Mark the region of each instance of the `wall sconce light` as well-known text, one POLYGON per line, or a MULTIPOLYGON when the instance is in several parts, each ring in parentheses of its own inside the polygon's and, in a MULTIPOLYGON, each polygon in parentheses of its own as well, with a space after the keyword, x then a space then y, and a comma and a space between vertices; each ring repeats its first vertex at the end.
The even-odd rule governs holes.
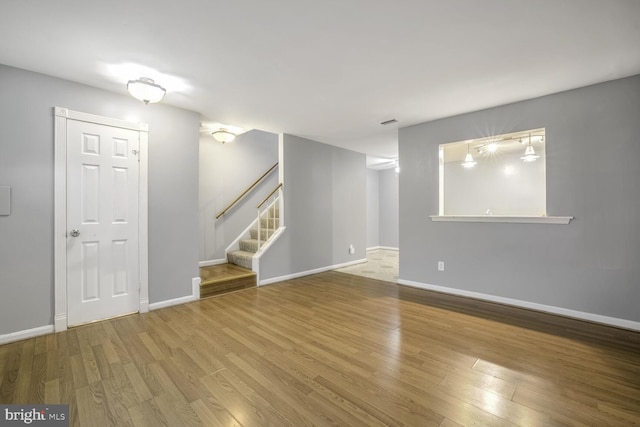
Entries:
POLYGON ((152 103, 156 103, 162 100, 166 93, 166 89, 154 82, 154 80, 146 77, 141 77, 136 80, 129 80, 127 84, 128 92, 135 98, 147 104, 152 103))
POLYGON ((223 144, 227 142, 230 142, 234 140, 236 136, 236 134, 229 131, 223 128, 220 128, 220 129, 211 133, 214 139, 215 139, 223 144))
POLYGON ((471 168, 475 166, 477 162, 475 162, 470 152, 470 144, 468 144, 468 151, 465 157, 465 159, 463 163, 461 165, 465 168, 471 168))

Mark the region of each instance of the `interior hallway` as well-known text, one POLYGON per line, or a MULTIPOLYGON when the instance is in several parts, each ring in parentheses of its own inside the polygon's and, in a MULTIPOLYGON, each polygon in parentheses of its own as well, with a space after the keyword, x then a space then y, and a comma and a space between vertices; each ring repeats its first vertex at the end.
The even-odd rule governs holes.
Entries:
POLYGON ((367 250, 367 262, 338 269, 336 271, 385 281, 393 283, 397 283, 399 275, 399 252, 396 250, 382 249, 367 250))

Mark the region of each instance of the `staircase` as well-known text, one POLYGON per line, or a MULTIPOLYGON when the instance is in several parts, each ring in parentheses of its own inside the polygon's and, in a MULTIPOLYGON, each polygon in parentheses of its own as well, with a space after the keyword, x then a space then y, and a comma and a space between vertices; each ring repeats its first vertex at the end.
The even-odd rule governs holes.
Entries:
MULTIPOLYGON (((266 245, 273 236, 274 240, 285 229, 281 225, 280 207, 283 183, 279 183, 263 201, 256 206, 258 214, 255 220, 233 242, 226 250, 228 263, 200 268, 201 285, 200 290, 200 298, 223 294, 234 291, 257 286, 258 262, 262 251, 267 249, 266 245)), ((250 191, 261 180, 277 166, 277 164, 216 217, 217 220, 230 209, 250 191)))
POLYGON ((255 220, 255 228, 250 229, 246 239, 239 239, 239 249, 227 253, 227 264, 223 264, 200 268, 200 298, 204 298, 228 293, 257 286, 256 274, 253 270, 253 257, 277 230, 280 225, 280 217, 277 203, 273 204, 260 214, 260 226, 255 220))
POLYGON ((253 269, 253 257, 275 232, 279 226, 279 210, 275 203, 260 215, 260 224, 255 228, 250 229, 248 238, 239 240, 239 249, 227 253, 227 258, 229 263, 251 270, 253 269))
POLYGON ((201 281, 200 288, 200 298, 204 298, 236 291, 257 286, 257 282, 256 273, 250 270, 231 264, 222 264, 206 267, 200 267, 200 274, 201 281))

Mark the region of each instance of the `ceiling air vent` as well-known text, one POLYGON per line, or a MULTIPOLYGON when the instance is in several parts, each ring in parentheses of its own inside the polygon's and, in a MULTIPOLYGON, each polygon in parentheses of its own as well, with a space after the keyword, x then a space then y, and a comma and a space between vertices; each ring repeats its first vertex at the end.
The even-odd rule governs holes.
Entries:
POLYGON ((395 119, 389 119, 391 120, 387 120, 380 123, 382 125, 387 125, 395 123, 397 123, 397 120, 395 119))

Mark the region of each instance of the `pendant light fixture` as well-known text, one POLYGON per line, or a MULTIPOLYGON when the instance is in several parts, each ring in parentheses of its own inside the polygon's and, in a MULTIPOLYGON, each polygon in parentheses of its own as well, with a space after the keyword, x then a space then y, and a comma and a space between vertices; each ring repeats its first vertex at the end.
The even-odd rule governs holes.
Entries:
POLYGON ((532 145, 531 144, 531 134, 529 134, 529 138, 527 147, 526 147, 524 155, 524 156, 520 158, 525 162, 532 162, 537 160, 540 156, 536 154, 534 149, 532 145))
POLYGON ((135 98, 147 104, 152 103, 156 103, 162 100, 166 93, 166 89, 153 81, 155 80, 145 77, 141 77, 136 80, 128 80, 127 86, 128 92, 135 98))
POLYGON ((230 142, 234 140, 236 136, 236 134, 229 131, 224 128, 220 128, 220 129, 211 133, 214 139, 215 139, 223 144, 227 142, 230 142))
POLYGON ((473 168, 476 164, 478 162, 475 162, 470 152, 470 144, 468 144, 468 151, 465 157, 464 161, 461 165, 465 168, 473 168))

